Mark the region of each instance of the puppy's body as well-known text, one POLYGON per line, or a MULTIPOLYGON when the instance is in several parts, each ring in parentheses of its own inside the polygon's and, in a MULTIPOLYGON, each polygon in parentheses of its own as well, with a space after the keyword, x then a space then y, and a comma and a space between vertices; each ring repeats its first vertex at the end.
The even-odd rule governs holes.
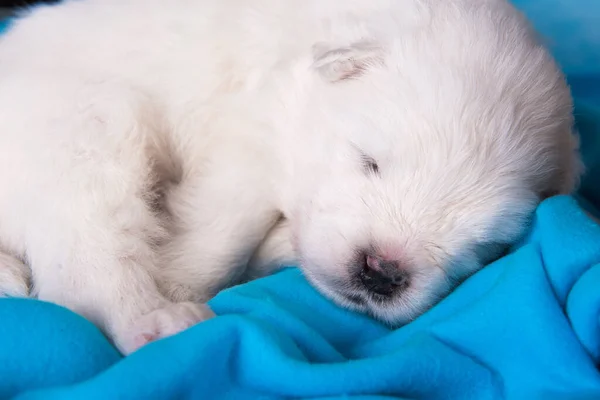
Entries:
POLYGON ((529 214, 542 196, 571 191, 578 176, 569 92, 558 70, 544 49, 537 45, 522 18, 502 0, 303 1, 177 0, 80 0, 36 10, 16 24, 0 41, 0 199, 1 292, 23 294, 23 261, 31 267, 34 296, 71 307, 102 326, 126 353, 153 339, 171 334, 211 315, 201 303, 225 285, 260 273, 272 264, 299 259, 307 275, 322 291, 342 303, 393 322, 412 319, 485 261, 481 249, 512 242, 520 235, 529 214), (400 295, 372 295, 356 281, 366 258, 368 268, 376 258, 411 276, 400 295), (254 270, 244 271, 250 259, 254 270))

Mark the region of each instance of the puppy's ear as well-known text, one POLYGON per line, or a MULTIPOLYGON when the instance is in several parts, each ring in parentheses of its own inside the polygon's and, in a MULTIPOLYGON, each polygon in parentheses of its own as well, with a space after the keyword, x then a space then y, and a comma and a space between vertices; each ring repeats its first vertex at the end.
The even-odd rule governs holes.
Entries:
POLYGON ((346 47, 333 47, 320 43, 313 46, 313 55, 314 59, 313 68, 325 79, 331 82, 337 82, 345 80, 357 78, 364 74, 369 68, 375 65, 382 65, 384 57, 384 52, 382 47, 373 42, 364 41, 366 42, 358 42, 346 47))

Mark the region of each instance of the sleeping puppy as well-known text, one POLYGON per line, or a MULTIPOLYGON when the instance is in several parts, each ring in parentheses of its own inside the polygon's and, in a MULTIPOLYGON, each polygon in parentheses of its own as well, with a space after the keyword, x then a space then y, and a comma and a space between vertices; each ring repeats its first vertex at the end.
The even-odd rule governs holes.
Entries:
POLYGON ((203 303, 224 287, 267 272, 273 264, 297 261, 309 280, 324 294, 343 305, 396 325, 417 317, 523 233, 531 213, 543 197, 572 191, 580 175, 570 93, 560 70, 521 17, 505 0, 257 0, 250 2, 238 0, 72 0, 53 7, 36 8, 16 21, 0 43, 0 292, 9 295, 29 295, 66 306, 98 324, 124 353, 182 330, 213 315, 203 303))

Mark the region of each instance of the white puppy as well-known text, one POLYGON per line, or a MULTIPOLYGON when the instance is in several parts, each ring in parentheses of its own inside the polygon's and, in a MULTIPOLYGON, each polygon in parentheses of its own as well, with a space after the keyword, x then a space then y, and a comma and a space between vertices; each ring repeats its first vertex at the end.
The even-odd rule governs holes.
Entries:
POLYGON ((297 259, 309 279, 325 294, 348 306, 392 323, 406 322, 423 312, 454 286, 522 234, 532 210, 544 196, 572 191, 580 172, 572 126, 571 97, 560 71, 519 14, 503 0, 79 0, 36 9, 16 22, 0 42, 0 292, 10 295, 31 295, 69 307, 101 326, 125 354, 152 340, 172 334, 212 315, 203 303, 223 287, 263 272, 271 265, 297 259), (28 294, 29 267, 33 286, 28 294))

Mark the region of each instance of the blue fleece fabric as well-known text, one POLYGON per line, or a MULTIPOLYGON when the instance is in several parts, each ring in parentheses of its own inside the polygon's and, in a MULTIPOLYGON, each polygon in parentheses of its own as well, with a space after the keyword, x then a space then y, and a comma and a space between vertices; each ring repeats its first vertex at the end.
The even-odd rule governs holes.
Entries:
POLYGON ((438 399, 600 399, 600 235, 600 226, 589 219, 581 209, 600 205, 600 44, 600 4, 595 0, 547 0, 543 2, 515 0, 529 15, 553 45, 557 57, 569 75, 577 101, 577 114, 588 171, 579 203, 572 197, 555 197, 544 202, 537 210, 529 236, 508 255, 475 274, 441 303, 409 325, 394 331, 367 317, 341 309, 319 295, 293 267, 275 275, 224 291, 210 302, 218 317, 165 340, 158 341, 123 359, 94 326, 66 309, 39 301, 19 299, 0 299, 0 399, 159 399, 176 398, 273 399, 277 398, 438 399))
POLYGON ((37 399, 69 399, 264 398, 364 398, 459 399, 600 399, 600 375, 596 367, 600 357, 600 226, 587 218, 571 197, 556 197, 540 205, 530 237, 515 252, 480 271, 432 310, 405 327, 393 331, 364 316, 345 311, 318 295, 295 268, 224 292, 210 302, 219 317, 196 326, 176 336, 151 344, 123 360, 93 325, 63 308, 38 301, 13 299, 0 301, 0 398, 37 399))

